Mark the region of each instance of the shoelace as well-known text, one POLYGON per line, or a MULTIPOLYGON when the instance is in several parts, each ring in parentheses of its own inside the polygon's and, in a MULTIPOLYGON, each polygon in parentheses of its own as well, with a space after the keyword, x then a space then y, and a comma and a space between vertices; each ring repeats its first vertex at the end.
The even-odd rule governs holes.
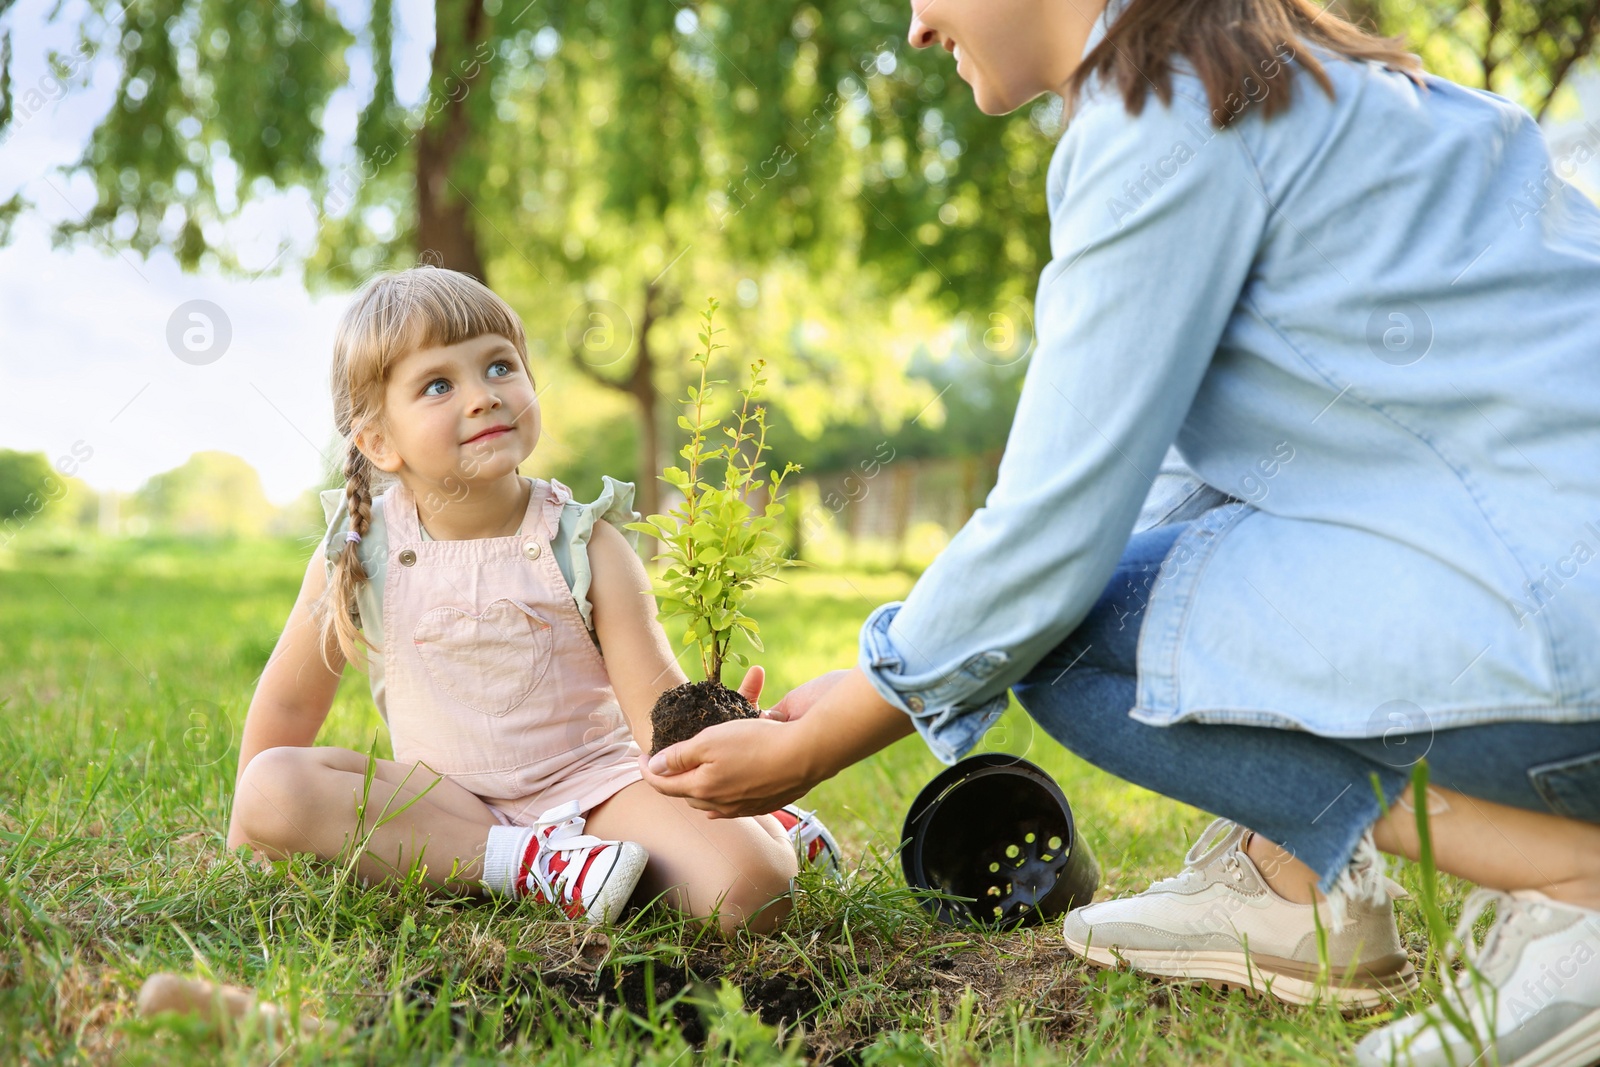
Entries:
POLYGON ((1471 975, 1480 969, 1481 963, 1491 960, 1510 931, 1538 910, 1538 902, 1521 903, 1508 892, 1477 886, 1470 892, 1463 905, 1463 910, 1456 927, 1452 943, 1445 947, 1445 955, 1448 960, 1462 959, 1467 965, 1456 984, 1471 983, 1471 975), (1482 944, 1472 942, 1472 928, 1490 905, 1496 906, 1496 921, 1486 932, 1482 944))
POLYGON ((1515 917, 1514 909, 1507 907, 1513 903, 1509 893, 1477 886, 1468 895, 1456 927, 1454 940, 1446 949, 1447 958, 1454 959, 1458 957, 1475 966, 1479 959, 1490 956, 1500 939, 1501 930, 1515 917), (1481 916, 1493 904, 1497 909, 1497 922, 1486 933, 1484 942, 1479 946, 1471 940, 1472 929, 1481 916))
POLYGON ((1237 881, 1242 877, 1237 850, 1245 832, 1244 828, 1230 820, 1219 818, 1212 822, 1194 843, 1185 855, 1185 867, 1176 874, 1159 880, 1151 885, 1150 889, 1167 888, 1174 889, 1188 884, 1222 855, 1224 868, 1237 881))
POLYGON ((576 888, 575 882, 583 869, 583 863, 568 860, 559 872, 551 866, 561 853, 586 850, 612 844, 597 837, 583 833, 586 823, 575 800, 545 812, 532 824, 540 846, 527 873, 548 903, 565 903, 576 888))
MULTIPOLYGON (((1450 983, 1445 986, 1442 994, 1470 1021, 1474 1004, 1491 1011, 1495 1000, 1495 992, 1483 984, 1479 962, 1491 959, 1499 946, 1506 930, 1518 920, 1522 913, 1509 893, 1482 887, 1472 889, 1466 899, 1451 942, 1444 948, 1445 961, 1462 960, 1466 964, 1450 983), (1478 919, 1492 904, 1497 908, 1496 921, 1486 933, 1482 944, 1472 941, 1472 930, 1478 919)), ((1468 1021, 1468 1030, 1460 1031, 1475 1042, 1481 1039, 1476 1034, 1477 1023, 1468 1021)), ((1460 1025, 1452 1022, 1448 1028, 1453 1032, 1460 1025)))
POLYGON ((1496 954, 1504 940, 1512 936, 1511 930, 1539 911, 1538 902, 1527 902, 1526 907, 1508 892, 1481 887, 1472 890, 1466 899, 1451 942, 1444 950, 1446 960, 1461 960, 1466 964, 1445 991, 1460 1008, 1469 1011, 1475 1002, 1487 1008, 1494 1004, 1494 991, 1485 988, 1482 969, 1496 954), (1496 921, 1486 932, 1482 943, 1474 943, 1471 932, 1477 921, 1491 905, 1496 906, 1496 921))
MULTIPOLYGON (((1355 905, 1366 902, 1376 906, 1406 895, 1404 889, 1386 874, 1382 857, 1372 843, 1370 831, 1363 838, 1355 857, 1327 896, 1327 919, 1331 932, 1341 934, 1350 921, 1355 905)), ((1185 867, 1177 873, 1152 883, 1148 891, 1184 889, 1203 876, 1205 870, 1221 858, 1223 871, 1235 882, 1243 881, 1243 844, 1249 830, 1230 820, 1217 817, 1202 833, 1185 855, 1185 867)))
POLYGON ((822 837, 821 830, 814 819, 814 812, 808 811, 795 805, 789 805, 784 810, 796 819, 796 824, 785 831, 790 839, 806 849, 807 854, 810 855, 810 846, 822 837))

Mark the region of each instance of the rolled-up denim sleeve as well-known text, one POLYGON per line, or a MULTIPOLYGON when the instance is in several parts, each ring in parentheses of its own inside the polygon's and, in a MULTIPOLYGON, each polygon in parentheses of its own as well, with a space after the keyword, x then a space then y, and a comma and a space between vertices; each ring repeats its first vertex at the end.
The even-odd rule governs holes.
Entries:
POLYGON ((952 763, 970 750, 1006 707, 1009 688, 1084 620, 1109 579, 1238 303, 1272 209, 1239 132, 1212 130, 1203 104, 1180 94, 1168 107, 1151 97, 1140 116, 1127 115, 1118 99, 1080 110, 1055 151, 1049 173, 1052 260, 1041 274, 1035 305, 1035 347, 993 491, 916 584, 904 602, 880 606, 862 627, 859 664, 881 696, 907 713, 937 758, 952 763))

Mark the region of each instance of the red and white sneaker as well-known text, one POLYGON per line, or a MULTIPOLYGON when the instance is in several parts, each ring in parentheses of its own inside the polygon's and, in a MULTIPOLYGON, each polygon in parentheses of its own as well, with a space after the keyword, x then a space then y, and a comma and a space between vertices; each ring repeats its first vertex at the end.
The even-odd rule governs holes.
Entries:
POLYGON ((596 923, 613 923, 622 912, 637 885, 649 858, 646 850, 636 843, 603 840, 583 832, 585 824, 575 801, 544 813, 531 827, 505 826, 491 827, 484 861, 485 883, 491 892, 529 898, 536 902, 557 904, 570 918, 596 923))
POLYGON ((803 865, 814 865, 827 872, 838 874, 842 869, 842 853, 835 839, 815 813, 790 804, 770 814, 784 827, 789 839, 794 845, 803 865))

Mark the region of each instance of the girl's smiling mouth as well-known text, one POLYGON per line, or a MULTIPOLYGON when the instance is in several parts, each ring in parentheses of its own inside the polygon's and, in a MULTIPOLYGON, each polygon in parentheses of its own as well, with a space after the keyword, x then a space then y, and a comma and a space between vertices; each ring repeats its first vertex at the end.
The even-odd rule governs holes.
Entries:
POLYGON ((494 439, 510 431, 512 427, 508 425, 504 425, 495 427, 485 430, 463 442, 464 445, 475 443, 481 441, 494 439))

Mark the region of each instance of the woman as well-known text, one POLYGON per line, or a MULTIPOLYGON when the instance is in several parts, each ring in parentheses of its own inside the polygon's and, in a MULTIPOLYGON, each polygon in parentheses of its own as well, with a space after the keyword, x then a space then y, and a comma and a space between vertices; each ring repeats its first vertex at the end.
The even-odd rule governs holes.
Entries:
MULTIPOLYGON (((651 760, 651 784, 722 817, 769 811, 915 728, 944 761, 961 757, 1004 709, 1008 687, 1049 734, 1111 772, 1222 816, 1194 847, 1180 876, 1067 916, 1066 944, 1096 964, 1120 957, 1155 974, 1266 985, 1284 1000, 1304 1000, 1316 990, 1318 927, 1331 928, 1332 995, 1357 1006, 1411 986, 1377 850, 1416 858, 1415 814, 1406 798, 1412 763, 1428 756, 1433 850, 1439 867, 1484 886, 1466 920, 1494 901, 1497 920, 1476 965, 1497 999, 1451 991, 1507 1064, 1586 1064, 1600 1054, 1600 643, 1600 211, 1557 178, 1537 127, 1521 108, 1419 72, 1415 57, 1301 0, 1103 0, 913 0, 912 45, 946 47, 984 112, 1002 114, 1049 90, 1064 95, 1071 118, 1048 172, 1052 255, 1037 292, 1037 345, 994 491, 907 597, 866 620, 858 667, 807 683, 764 719, 720 726, 651 760), (1159 514, 1155 474, 1174 443, 1201 490, 1174 514, 1159 514), (1144 502, 1158 522, 1129 537, 1144 502)), ((1433 1008, 1370 1034, 1358 1052, 1365 1062, 1466 1063, 1468 1042, 1433 1008)))

